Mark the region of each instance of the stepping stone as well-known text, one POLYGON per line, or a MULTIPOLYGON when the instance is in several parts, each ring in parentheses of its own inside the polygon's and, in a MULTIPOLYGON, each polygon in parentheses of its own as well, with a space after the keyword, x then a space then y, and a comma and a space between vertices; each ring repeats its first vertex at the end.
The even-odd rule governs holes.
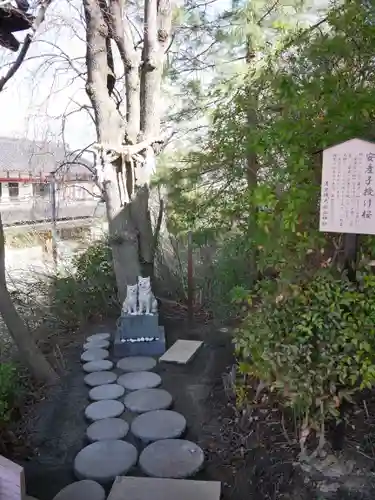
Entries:
POLYGON ((122 500, 126 499, 139 500, 149 500, 151 496, 152 500, 167 500, 171 499, 188 500, 220 500, 221 492, 221 483, 216 481, 203 481, 172 479, 167 479, 144 477, 117 477, 113 485, 107 500, 122 500))
POLYGON ((104 360, 91 361, 84 364, 83 365, 83 370, 88 373, 94 372, 111 370, 113 368, 113 364, 114 363, 109 360, 103 359, 104 360))
POLYGON ((109 357, 109 351, 105 349, 95 348, 87 350, 81 355, 81 361, 84 362, 88 362, 106 359, 107 358, 109 357))
POLYGON ((129 424, 121 418, 106 418, 95 422, 89 426, 86 432, 87 437, 90 442, 92 442, 111 439, 120 440, 126 437, 129 430, 129 424))
POLYGON ((96 372, 92 372, 85 376, 84 381, 88 386, 93 387, 108 384, 114 383, 117 379, 117 375, 113 372, 109 371, 100 371, 96 372))
POLYGON ((108 400, 115 400, 119 398, 124 395, 125 391, 124 387, 120 385, 112 383, 114 384, 108 384, 97 386, 90 390, 89 394, 89 398, 93 401, 108 400))
POLYGON ((134 436, 146 443, 166 439, 179 438, 184 432, 186 428, 186 419, 180 414, 174 411, 166 410, 157 410, 144 413, 134 419, 131 425, 131 431, 134 436))
POLYGON ((162 389, 142 389, 129 393, 124 399, 124 403, 127 409, 135 413, 142 413, 155 410, 168 409, 172 404, 173 399, 171 395, 166 391, 162 389))
POLYGON ((147 446, 140 455, 139 462, 140 467, 145 474, 153 477, 182 479, 190 477, 197 473, 202 468, 204 461, 204 452, 199 446, 192 442, 186 440, 176 439, 166 439, 157 441, 147 446))
POLYGON ((97 333, 99 334, 94 334, 86 338, 86 342, 88 342, 100 340, 110 340, 111 334, 109 333, 97 333))
POLYGON ((55 496, 53 500, 81 500, 85 499, 96 500, 105 500, 106 495, 103 487, 98 483, 94 481, 90 480, 83 480, 70 484, 64 488, 55 496))
POLYGON ((109 341, 107 340, 93 340, 95 341, 90 341, 85 343, 83 346, 84 350, 86 350, 94 348, 100 348, 107 349, 110 345, 109 341))
POLYGON ((111 482, 119 475, 124 475, 136 464, 138 455, 136 448, 132 445, 124 441, 118 440, 103 440, 91 444, 81 450, 77 455, 74 461, 74 471, 77 478, 82 479, 90 479, 95 480, 103 484, 111 482))
POLYGON ((114 400, 103 400, 92 403, 86 407, 85 411, 85 415, 87 419, 91 421, 95 421, 103 419, 117 417, 121 415, 124 411, 124 406, 121 402, 114 400))
POLYGON ((117 368, 123 371, 128 372, 139 372, 152 370, 157 365, 156 360, 150 357, 138 356, 134 356, 132 357, 127 357, 119 360, 117 364, 117 368))
POLYGON ((202 341, 178 340, 159 358, 159 362, 171 362, 179 364, 187 364, 192 358, 196 353, 203 343, 202 341))
POLYGON ((119 376, 117 383, 119 384, 129 391, 140 390, 138 389, 154 388, 158 387, 162 383, 161 377, 157 374, 152 372, 144 371, 139 372, 130 372, 119 376))

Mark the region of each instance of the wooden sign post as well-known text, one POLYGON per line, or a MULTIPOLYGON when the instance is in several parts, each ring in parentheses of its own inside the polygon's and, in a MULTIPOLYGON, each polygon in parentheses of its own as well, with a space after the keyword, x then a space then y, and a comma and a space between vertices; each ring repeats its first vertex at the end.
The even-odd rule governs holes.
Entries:
POLYGON ((375 143, 355 138, 323 150, 320 214, 320 221, 319 230, 325 232, 344 233, 344 257, 349 279, 355 282, 358 245, 358 234, 375 235, 375 143))
POLYGON ((192 231, 188 231, 188 270, 187 283, 188 291, 187 289, 188 295, 188 326, 192 328, 194 315, 193 314, 194 298, 193 267, 193 244, 192 231))

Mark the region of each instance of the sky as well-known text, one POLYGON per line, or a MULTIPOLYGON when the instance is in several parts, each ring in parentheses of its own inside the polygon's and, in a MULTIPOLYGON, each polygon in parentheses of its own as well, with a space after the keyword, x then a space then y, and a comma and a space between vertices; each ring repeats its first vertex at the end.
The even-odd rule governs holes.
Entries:
MULTIPOLYGON (((80 18, 80 0, 72 0, 69 4, 64 0, 60 0, 51 5, 45 22, 40 29, 36 41, 32 45, 27 57, 27 61, 23 64, 4 91, 0 93, 0 101, 2 120, 0 120, 0 136, 25 137, 32 139, 61 141, 63 137, 70 150, 82 149, 95 141, 95 130, 86 110, 76 111, 84 104, 89 104, 84 88, 84 79, 76 74, 84 69, 85 44, 84 40, 85 36, 80 18), (76 71, 72 71, 67 62, 68 58, 72 59, 76 71)), ((6 72, 8 63, 15 59, 16 55, 0 47, 0 77, 6 72)), ((217 0, 213 7, 216 12, 228 7, 231 0, 217 0)), ((314 0, 315 8, 326 6, 327 0, 314 0)), ((22 40, 24 33, 17 37, 22 40)))
MULTIPOLYGON (((62 115, 66 116, 64 127, 64 139, 72 150, 84 147, 95 140, 95 131, 86 111, 74 112, 83 104, 89 104, 84 89, 84 80, 76 75, 69 67, 67 63, 68 58, 74 59, 74 65, 78 72, 83 69, 85 52, 84 33, 76 10, 63 0, 52 4, 45 22, 38 33, 37 41, 32 44, 25 62, 0 96, 2 115, 8 118, 0 120, 0 136, 27 137, 31 139, 46 140, 62 140, 62 115)), ((0 76, 7 72, 4 64, 15 59, 15 55, 0 48, 0 76)), ((23 34, 17 37, 22 40, 23 34)))

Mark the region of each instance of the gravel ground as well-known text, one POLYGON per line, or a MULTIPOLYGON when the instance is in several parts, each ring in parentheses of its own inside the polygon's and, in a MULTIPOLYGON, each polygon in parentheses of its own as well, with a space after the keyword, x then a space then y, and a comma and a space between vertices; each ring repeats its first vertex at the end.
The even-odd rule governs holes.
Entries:
MULTIPOLYGON (((191 363, 186 366, 167 364, 159 365, 157 369, 163 379, 163 387, 174 396, 174 409, 184 415, 188 424, 187 439, 196 442, 204 449, 206 457, 206 468, 197 475, 196 479, 221 481, 223 489, 223 500, 320 500, 324 498, 362 500, 375 497, 369 488, 357 488, 353 480, 354 487, 350 491, 335 480, 328 482, 323 478, 317 478, 295 466, 299 447, 286 439, 278 407, 270 401, 252 408, 250 414, 238 412, 228 390, 228 380, 232 377, 224 377, 227 382, 223 384, 223 375, 231 372, 233 358, 230 334, 207 321, 200 322, 195 328, 187 328, 184 318, 166 318, 164 322, 169 346, 178 338, 203 340, 204 345, 191 363), (329 490, 333 483, 337 489, 322 495, 322 487, 329 490)), ((52 500, 55 494, 66 485, 73 481, 72 466, 75 455, 83 446, 87 425, 83 415, 87 402, 88 389, 84 386, 80 358, 84 337, 115 326, 111 323, 90 327, 75 335, 69 346, 64 349, 65 373, 59 386, 47 393, 42 401, 33 405, 23 423, 23 431, 27 436, 34 453, 28 459, 18 460, 24 465, 28 493, 42 500, 52 500)), ((359 438, 368 440, 369 427, 367 422, 356 438, 350 433, 350 442, 359 438)), ((375 416, 375 396, 372 404, 367 406, 367 411, 375 416)), ((286 422, 288 433, 292 437, 291 422, 286 422)), ((369 469, 367 476, 373 475, 369 469)))

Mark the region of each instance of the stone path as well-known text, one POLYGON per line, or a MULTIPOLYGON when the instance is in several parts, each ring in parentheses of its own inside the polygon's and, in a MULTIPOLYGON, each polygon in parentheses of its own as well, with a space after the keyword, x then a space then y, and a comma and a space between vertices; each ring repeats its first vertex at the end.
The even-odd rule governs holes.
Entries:
POLYGON ((150 389, 146 388, 130 392, 124 399, 124 404, 127 409, 134 413, 142 413, 156 410, 167 409, 171 407, 173 400, 171 394, 163 389, 150 389))
POLYGON ((172 478, 181 479, 193 476, 203 467, 204 453, 195 443, 181 439, 186 429, 187 424, 184 416, 170 409, 173 403, 173 396, 162 388, 162 378, 152 371, 158 363, 153 358, 138 356, 124 358, 116 362, 110 357, 111 345, 110 334, 103 333, 90 336, 86 339, 81 357, 84 381, 88 387, 88 404, 85 410, 85 416, 88 422, 87 437, 88 444, 77 455, 74 461, 74 473, 79 481, 68 486, 57 495, 54 500, 86 498, 104 500, 103 488, 111 485, 117 476, 122 476, 135 471, 139 460, 138 474, 159 478, 172 478), (126 420, 132 421, 130 428, 126 420))
POLYGON ((144 371, 138 372, 132 372, 123 374, 118 377, 117 384, 119 384, 129 391, 132 391, 149 388, 155 388, 161 385, 162 381, 160 376, 156 373, 144 371))
POLYGON ((92 442, 109 439, 124 439, 128 433, 129 429, 129 424, 121 418, 106 418, 95 422, 88 427, 86 435, 89 441, 92 442))
POLYGON ((198 445, 189 441, 178 439, 164 439, 152 443, 143 450, 139 458, 139 464, 141 469, 147 476, 163 478, 171 478, 182 479, 192 476, 201 470, 204 460, 204 453, 198 445))
POLYGON ((184 416, 174 411, 166 410, 156 410, 147 412, 140 415, 134 419, 131 425, 131 431, 133 435, 141 440, 145 443, 148 443, 159 440, 166 439, 178 438, 182 436, 186 429, 186 420, 184 416))
POLYGON ((111 370, 113 368, 114 364, 109 360, 103 359, 105 360, 99 360, 87 362, 88 363, 83 364, 83 370, 88 373, 94 372, 98 372, 107 370, 111 370))
POLYGON ((62 490, 55 496, 54 500, 85 500, 83 499, 92 500, 105 500, 105 496, 106 497, 104 488, 99 484, 91 480, 83 480, 69 485, 62 490))

